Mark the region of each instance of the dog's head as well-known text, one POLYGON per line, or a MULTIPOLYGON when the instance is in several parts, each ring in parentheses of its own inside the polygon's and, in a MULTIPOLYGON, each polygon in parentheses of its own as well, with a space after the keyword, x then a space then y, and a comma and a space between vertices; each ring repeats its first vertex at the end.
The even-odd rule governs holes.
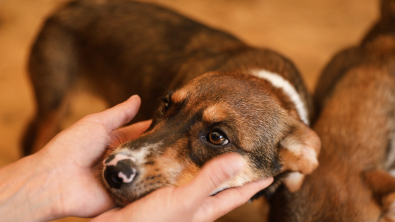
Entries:
POLYGON ((293 171, 303 174, 310 173, 317 165, 317 157, 319 150, 320 142, 316 134, 294 115, 295 111, 284 108, 272 86, 266 81, 250 75, 224 72, 211 72, 191 80, 188 84, 166 97, 163 104, 149 129, 139 139, 119 145, 103 162, 104 166, 103 175, 104 182, 118 204, 124 205, 164 186, 180 186, 189 182, 206 162, 216 156, 230 152, 236 152, 242 155, 247 163, 243 172, 233 179, 220 186, 217 191, 232 187, 240 186, 248 182, 272 176, 285 171, 293 171))

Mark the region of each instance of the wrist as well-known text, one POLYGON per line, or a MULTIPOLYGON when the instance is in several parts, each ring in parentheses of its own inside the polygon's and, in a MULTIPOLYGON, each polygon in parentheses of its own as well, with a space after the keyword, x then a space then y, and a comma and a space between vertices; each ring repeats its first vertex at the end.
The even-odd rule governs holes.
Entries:
POLYGON ((56 184, 56 173, 53 167, 49 167, 47 162, 42 159, 40 154, 34 154, 20 160, 1 169, 0 170, 0 200, 0 214, 2 217, 6 216, 5 221, 43 221, 57 219, 61 214, 60 210, 61 199, 60 192, 57 192, 56 185, 54 187, 54 181, 56 184))

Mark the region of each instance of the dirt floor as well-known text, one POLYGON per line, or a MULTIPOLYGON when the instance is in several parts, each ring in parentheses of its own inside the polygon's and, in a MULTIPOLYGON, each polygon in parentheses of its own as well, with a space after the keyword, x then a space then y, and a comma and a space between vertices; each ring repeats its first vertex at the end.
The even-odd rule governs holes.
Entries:
MULTIPOLYGON (((378 0, 318 0, 201 0, 155 0, 149 2, 155 2, 173 9, 207 25, 230 32, 248 44, 259 47, 267 47, 277 51, 290 58, 301 72, 308 87, 312 91, 321 70, 335 52, 345 47, 357 44, 366 31, 378 17, 378 0)), ((32 42, 46 16, 67 0, 0 0, 0 167, 15 161, 20 157, 19 146, 20 138, 26 124, 34 112, 35 107, 32 91, 26 71, 26 63, 32 42)), ((69 121, 74 121, 86 114, 104 109, 103 103, 89 95, 80 95, 72 106, 72 114, 69 121)), ((264 214, 259 201, 245 206, 222 221, 260 221, 264 214)), ((67 219, 67 221, 81 221, 78 219, 67 219)))

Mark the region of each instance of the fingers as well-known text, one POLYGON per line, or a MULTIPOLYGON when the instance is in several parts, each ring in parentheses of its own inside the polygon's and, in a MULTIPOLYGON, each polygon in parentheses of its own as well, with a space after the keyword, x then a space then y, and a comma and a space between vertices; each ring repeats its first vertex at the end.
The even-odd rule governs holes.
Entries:
POLYGON ((143 132, 147 130, 150 125, 152 121, 153 120, 146 120, 148 121, 139 122, 119 129, 112 132, 111 135, 111 145, 115 147, 121 144, 121 143, 133 140, 139 137, 143 132))
POLYGON ((92 222, 101 222, 114 221, 118 221, 115 219, 118 215, 119 216, 121 209, 119 208, 114 208, 96 217, 89 221, 92 222))
POLYGON ((204 166, 199 174, 195 178, 191 183, 181 188, 180 193, 189 197, 192 203, 199 205, 220 185, 224 182, 228 180, 238 174, 242 169, 245 163, 243 158, 239 154, 233 153, 228 153, 214 159, 210 161, 204 166))
POLYGON ((211 199, 214 204, 218 202, 228 202, 231 200, 240 200, 237 202, 244 203, 250 199, 255 194, 269 186, 273 181, 273 177, 268 177, 270 178, 265 178, 257 181, 251 182, 240 187, 231 188, 223 191, 212 197, 211 199))
POLYGON ((266 178, 261 180, 249 183, 240 187, 232 188, 223 191, 212 197, 207 198, 204 209, 202 210, 210 210, 210 212, 203 212, 203 215, 210 215, 212 216, 210 220, 214 220, 218 218, 240 206, 250 200, 252 196, 269 186, 273 182, 273 178, 266 178))
POLYGON ((108 133, 109 133, 121 126, 130 122, 134 117, 137 113, 141 103, 140 96, 134 95, 124 102, 117 105, 102 112, 95 114, 90 115, 87 117, 91 121, 97 122, 103 125, 106 129, 108 133))

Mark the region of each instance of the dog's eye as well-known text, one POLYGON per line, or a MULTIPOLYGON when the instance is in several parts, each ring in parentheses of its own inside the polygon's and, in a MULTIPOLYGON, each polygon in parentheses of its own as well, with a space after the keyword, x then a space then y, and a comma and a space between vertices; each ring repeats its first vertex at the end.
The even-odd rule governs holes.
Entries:
POLYGON ((229 143, 229 141, 221 132, 217 131, 211 131, 207 136, 207 141, 215 145, 225 145, 229 143))
POLYGON ((168 97, 163 97, 165 98, 162 98, 163 103, 164 101, 165 106, 164 107, 164 111, 167 111, 169 109, 170 103, 170 102, 168 97))

